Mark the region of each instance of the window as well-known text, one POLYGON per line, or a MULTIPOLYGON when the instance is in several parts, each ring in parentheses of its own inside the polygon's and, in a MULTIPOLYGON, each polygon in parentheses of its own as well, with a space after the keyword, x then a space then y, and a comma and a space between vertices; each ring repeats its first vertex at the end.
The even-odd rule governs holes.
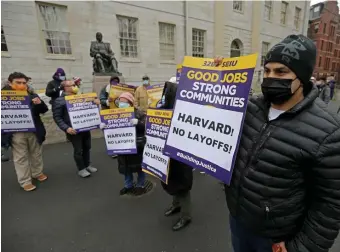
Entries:
POLYGON ((334 36, 335 34, 335 27, 333 24, 330 28, 330 36, 334 36))
POLYGON ((297 7, 295 9, 294 24, 295 28, 298 29, 299 29, 300 25, 301 15, 301 9, 297 7))
POLYGON ((47 53, 52 54, 58 55, 59 54, 68 55, 72 54, 71 44, 70 39, 70 33, 68 29, 66 13, 68 8, 62 6, 46 5, 48 4, 38 3, 40 23, 41 24, 47 53))
POLYGON ((243 12, 243 1, 236 1, 234 0, 233 3, 233 10, 240 11, 238 12, 243 12))
POLYGON ((337 54, 338 52, 335 48, 334 52, 334 56, 337 57, 337 54))
POLYGON ((175 60, 175 25, 171 24, 163 23, 159 23, 159 34, 160 52, 160 56, 162 60, 175 60))
POLYGON ((340 36, 337 36, 336 39, 336 44, 339 44, 340 40, 340 36))
POLYGON ((5 36, 3 28, 3 26, 1 26, 1 51, 4 52, 8 52, 8 49, 5 36))
POLYGON ((330 58, 326 57, 324 68, 326 70, 328 70, 330 66, 330 58))
POLYGON ((204 54, 205 48, 205 32, 204 30, 194 29, 192 31, 192 56, 195 57, 203 57, 206 55, 204 54))
POLYGON ((319 23, 315 24, 314 28, 314 32, 317 33, 318 33, 319 27, 319 23))
POLYGON ((122 57, 131 58, 137 58, 138 56, 138 46, 137 29, 137 25, 138 19, 129 17, 117 16, 117 18, 119 29, 119 35, 120 47, 121 55, 122 57))
POLYGON ((288 3, 283 1, 281 4, 281 18, 280 23, 282 24, 286 24, 286 17, 287 13, 288 3))
POLYGON ((320 55, 319 58, 318 67, 321 67, 322 61, 322 57, 320 55))
POLYGON ((264 13, 266 21, 267 20, 271 20, 272 5, 272 1, 269 1, 265 0, 265 9, 264 13))
POLYGON ((325 41, 321 40, 321 50, 325 49, 324 48, 324 42, 325 41))
POLYGON ((327 25, 325 22, 323 28, 323 33, 325 34, 326 33, 327 25))
POLYGON ((336 67, 336 63, 334 61, 332 64, 332 69, 330 70, 335 71, 336 67))
POLYGON ((262 42, 262 46, 261 57, 261 66, 265 66, 264 65, 265 58, 269 50, 269 48, 270 44, 266 42, 262 42))
POLYGON ((232 41, 231 45, 231 49, 230 56, 231 58, 236 57, 240 57, 242 55, 241 50, 242 42, 237 39, 236 39, 232 41))

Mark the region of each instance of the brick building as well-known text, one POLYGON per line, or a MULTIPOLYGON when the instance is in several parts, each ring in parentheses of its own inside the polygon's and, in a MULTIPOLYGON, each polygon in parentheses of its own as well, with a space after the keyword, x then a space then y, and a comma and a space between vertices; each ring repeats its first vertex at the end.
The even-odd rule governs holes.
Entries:
POLYGON ((317 48, 317 60, 313 75, 316 77, 319 76, 325 76, 329 75, 334 74, 335 78, 339 80, 340 74, 340 21, 339 8, 336 1, 326 1, 310 6, 310 18, 308 32, 308 36, 313 39, 316 44, 317 48))

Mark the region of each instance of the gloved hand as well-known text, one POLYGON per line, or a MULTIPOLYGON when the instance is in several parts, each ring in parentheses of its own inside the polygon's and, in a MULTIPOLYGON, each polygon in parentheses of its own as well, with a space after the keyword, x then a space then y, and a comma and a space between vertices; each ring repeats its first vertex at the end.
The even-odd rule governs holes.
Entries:
POLYGON ((138 119, 134 118, 135 119, 131 119, 130 122, 132 125, 137 125, 138 123, 138 119))
POLYGON ((101 130, 102 128, 102 130, 106 128, 106 124, 104 123, 100 123, 100 125, 99 126, 101 130))

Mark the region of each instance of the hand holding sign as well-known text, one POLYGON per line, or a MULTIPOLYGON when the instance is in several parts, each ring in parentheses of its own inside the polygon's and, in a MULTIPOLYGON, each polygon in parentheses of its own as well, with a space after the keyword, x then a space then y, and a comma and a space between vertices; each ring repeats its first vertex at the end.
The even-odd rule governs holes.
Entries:
POLYGON ((133 125, 137 125, 138 123, 138 119, 134 118, 130 120, 130 123, 133 125))
POLYGON ((69 127, 66 131, 68 134, 72 135, 76 135, 77 133, 73 128, 69 127))
POLYGON ((41 101, 39 97, 36 97, 32 99, 33 104, 37 104, 35 105, 40 104, 41 104, 41 101))

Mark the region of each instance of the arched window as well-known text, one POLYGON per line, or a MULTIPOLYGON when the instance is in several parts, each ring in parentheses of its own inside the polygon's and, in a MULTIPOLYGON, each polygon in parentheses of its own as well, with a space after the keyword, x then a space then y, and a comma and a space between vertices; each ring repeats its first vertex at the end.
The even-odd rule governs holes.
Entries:
POLYGON ((232 41, 231 46, 231 50, 230 55, 231 59, 233 57, 238 57, 242 55, 242 52, 243 46, 241 41, 237 39, 236 39, 232 41))

